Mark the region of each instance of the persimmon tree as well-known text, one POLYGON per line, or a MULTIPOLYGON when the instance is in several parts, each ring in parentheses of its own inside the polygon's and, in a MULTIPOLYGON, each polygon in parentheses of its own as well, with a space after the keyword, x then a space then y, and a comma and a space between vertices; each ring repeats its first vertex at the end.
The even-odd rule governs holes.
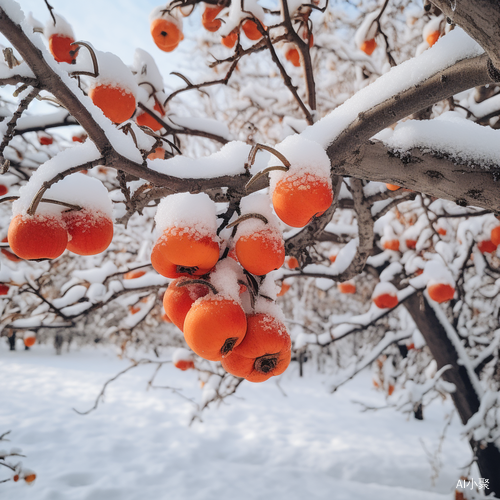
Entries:
POLYGON ((500 7, 495 1, 426 1, 423 8, 408 1, 384 2, 376 8, 282 1, 271 10, 253 2, 175 0, 151 12, 151 34, 159 50, 173 52, 184 40, 182 16, 201 14, 207 34, 204 48, 210 68, 195 82, 176 72, 183 86, 168 93, 153 56, 138 48, 130 69, 117 57, 76 39, 68 22, 50 7, 47 25, 26 18, 13 0, 0 1, 0 30, 9 41, 0 70, 0 82, 12 89, 16 103, 5 100, 2 109, 2 202, 13 203, 7 240, 3 242, 1 323, 4 331, 59 332, 88 341, 90 324, 94 341, 112 337, 125 351, 128 343, 140 343, 157 350, 166 345, 185 348, 184 339, 195 354, 179 349, 170 361, 143 359, 131 365, 152 364, 158 371, 167 361, 182 369, 197 368, 206 384, 198 410, 235 391, 243 379, 260 382, 283 372, 292 358, 303 361, 305 354, 333 371, 332 391, 372 364, 375 372, 374 384, 388 394, 388 404, 421 417, 426 403, 438 394, 450 394, 467 433, 481 476, 489 480, 490 490, 500 497, 498 281, 500 277, 498 203, 500 40, 500 7), (53 101, 61 109, 39 117, 30 113, 30 105, 36 98, 53 101), (183 112, 188 91, 207 117, 187 117, 183 112), (83 129, 73 139, 53 131, 76 123, 83 129), (172 321, 179 329, 161 327, 163 321, 172 321))

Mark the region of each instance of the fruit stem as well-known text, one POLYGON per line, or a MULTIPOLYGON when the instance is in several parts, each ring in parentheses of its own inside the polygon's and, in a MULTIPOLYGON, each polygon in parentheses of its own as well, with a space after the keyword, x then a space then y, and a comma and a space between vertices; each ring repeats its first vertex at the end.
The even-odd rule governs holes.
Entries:
POLYGON ((85 42, 81 41, 76 41, 70 44, 75 45, 82 46, 86 47, 89 52, 91 56, 92 61, 94 70, 94 72, 78 71, 72 72, 71 75, 72 76, 84 75, 89 76, 96 78, 99 76, 99 71, 97 58, 95 53, 91 45, 85 42))
POLYGON ((287 172, 290 168, 286 166, 271 166, 254 175, 245 186, 245 189, 248 190, 248 188, 260 178, 265 175, 272 171, 274 171, 278 170, 287 172))
POLYGON ((231 228, 237 225, 246 220, 248 220, 254 218, 259 219, 265 223, 266 224, 268 224, 268 219, 262 215, 257 213, 249 213, 241 216, 237 219, 231 223, 226 226, 227 229, 231 228))

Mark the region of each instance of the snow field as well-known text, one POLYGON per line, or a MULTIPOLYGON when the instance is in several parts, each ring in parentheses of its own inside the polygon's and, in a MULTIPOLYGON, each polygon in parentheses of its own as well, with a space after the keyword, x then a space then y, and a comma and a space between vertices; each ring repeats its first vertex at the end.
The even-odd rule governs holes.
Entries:
MULTIPOLYGON (((43 500, 236 499, 249 500, 267 498, 283 499, 388 500, 452 500, 455 483, 470 459, 468 444, 460 438, 461 427, 456 416, 448 430, 441 457, 443 467, 433 493, 430 481, 431 470, 420 440, 433 452, 444 424, 443 416, 451 410, 451 403, 436 401, 424 411, 425 420, 421 422, 389 410, 362 413, 352 400, 360 400, 369 405, 384 406, 384 395, 373 391, 369 373, 365 373, 333 395, 326 393, 322 377, 309 362, 305 365, 306 377, 297 378, 297 365, 293 362, 280 381, 282 391, 274 381, 258 384, 243 383, 236 395, 220 406, 203 412, 203 422, 189 423, 193 409, 192 404, 167 390, 144 390, 154 367, 138 367, 109 386, 105 403, 88 416, 77 415, 71 408, 86 410, 91 407, 104 382, 129 365, 109 351, 86 349, 55 357, 48 346, 36 346, 30 351, 9 352, 3 341, 0 345, 0 375, 3 381, 0 391, 0 431, 12 430, 10 446, 20 447, 27 456, 22 462, 39 475, 33 486, 8 482, 0 486, 0 497, 19 500, 43 500)), ((167 364, 155 383, 181 389, 184 395, 199 400, 201 393, 195 371, 182 372, 167 364)))

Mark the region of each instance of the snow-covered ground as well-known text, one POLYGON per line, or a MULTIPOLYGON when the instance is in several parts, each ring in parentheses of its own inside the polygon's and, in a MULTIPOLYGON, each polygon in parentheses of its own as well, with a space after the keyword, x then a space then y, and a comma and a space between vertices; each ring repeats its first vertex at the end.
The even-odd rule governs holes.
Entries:
MULTIPOLYGON (((220 407, 205 411, 202 422, 189 423, 193 405, 169 390, 144 390, 152 368, 138 367, 109 386, 105 403, 88 416, 77 415, 71 408, 85 410, 91 407, 104 382, 128 365, 109 350, 86 349, 55 356, 50 347, 36 346, 30 351, 9 352, 3 338, 0 347, 0 433, 12 429, 11 443, 1 443, 1 448, 20 447, 27 456, 23 464, 37 472, 38 478, 32 486, 10 482, 0 485, 0 498, 8 500, 212 500, 286 499, 385 500, 451 500, 456 482, 471 457, 467 443, 460 438, 460 426, 456 414, 448 431, 440 457, 442 468, 435 488, 431 484, 432 471, 421 441, 432 452, 437 448, 445 417, 452 407, 450 402, 436 401, 424 411, 425 421, 410 419, 391 410, 363 413, 353 399, 378 406, 384 403, 383 395, 374 391, 369 373, 363 374, 333 395, 327 393, 320 376, 309 367, 304 378, 298 378, 297 367, 292 364, 280 381, 281 390, 273 380, 260 384, 243 383, 237 394, 220 407)), ((200 391, 195 372, 182 372, 167 364, 158 382, 182 389, 185 395, 199 399, 200 391)))

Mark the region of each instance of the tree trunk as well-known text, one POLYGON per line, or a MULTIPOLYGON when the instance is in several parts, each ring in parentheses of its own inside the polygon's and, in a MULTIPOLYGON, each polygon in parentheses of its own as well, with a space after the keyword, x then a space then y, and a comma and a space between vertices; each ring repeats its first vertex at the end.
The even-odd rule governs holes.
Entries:
MULTIPOLYGON (((445 329, 437 317, 435 312, 429 304, 421 291, 409 297, 405 302, 405 306, 422 334, 437 364, 438 369, 446 365, 452 365, 450 369, 443 374, 443 379, 455 385, 456 391, 451 394, 452 399, 464 425, 479 409, 480 401, 465 367, 459 363, 459 356, 445 329)), ((483 447, 477 442, 470 439, 470 444, 479 468, 481 477, 489 479, 489 489, 486 493, 493 493, 500 498, 500 451, 494 443, 488 443, 487 447, 483 447)))

